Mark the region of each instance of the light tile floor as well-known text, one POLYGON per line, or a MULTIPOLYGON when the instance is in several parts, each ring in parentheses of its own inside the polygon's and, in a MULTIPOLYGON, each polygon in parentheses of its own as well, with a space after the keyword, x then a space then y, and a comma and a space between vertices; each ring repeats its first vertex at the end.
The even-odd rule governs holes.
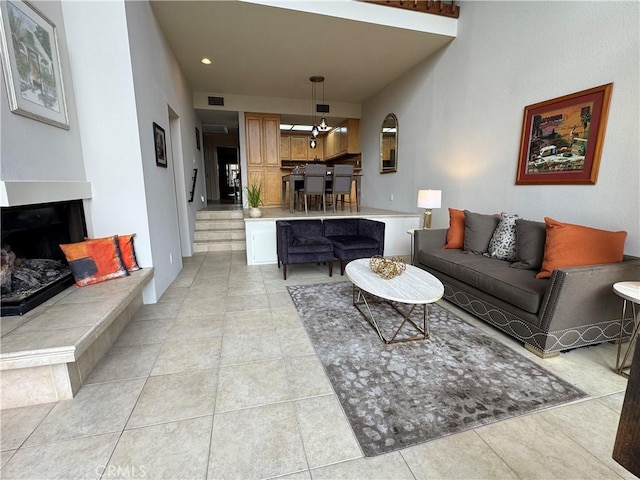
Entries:
POLYGON ((286 291, 286 285, 347 280, 339 274, 330 279, 324 266, 292 265, 286 282, 276 265, 247 267, 244 252, 216 252, 185 259, 182 272, 156 305, 145 305, 73 400, 1 411, 1 478, 41 479, 144 478, 256 479, 261 478, 312 479, 498 479, 502 478, 539 479, 636 478, 610 458, 627 380, 612 372, 616 347, 610 344, 578 349, 547 360, 538 359, 516 342, 447 303, 441 303, 476 326, 591 394, 589 400, 497 423, 375 458, 364 458, 286 291))

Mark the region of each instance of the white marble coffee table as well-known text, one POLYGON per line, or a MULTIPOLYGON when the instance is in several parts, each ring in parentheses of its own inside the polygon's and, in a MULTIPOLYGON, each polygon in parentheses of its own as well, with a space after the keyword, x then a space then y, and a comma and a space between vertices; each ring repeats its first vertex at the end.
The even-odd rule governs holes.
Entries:
POLYGON ((444 291, 442 283, 430 273, 408 264, 404 273, 391 279, 384 279, 372 271, 369 265, 369 258, 350 261, 346 267, 346 275, 353 284, 353 304, 374 328, 382 340, 387 344, 415 340, 421 340, 429 337, 428 316, 428 305, 442 298, 444 291), (402 318, 402 322, 390 339, 385 338, 379 329, 377 321, 371 311, 365 292, 388 302, 402 318), (414 337, 396 339, 400 331, 408 321, 420 334, 414 337), (423 317, 422 326, 415 323, 410 317, 415 308, 419 305, 423 305, 423 317), (398 308, 398 303, 408 305, 408 311, 404 312, 398 308), (362 306, 367 310, 363 311, 362 306))

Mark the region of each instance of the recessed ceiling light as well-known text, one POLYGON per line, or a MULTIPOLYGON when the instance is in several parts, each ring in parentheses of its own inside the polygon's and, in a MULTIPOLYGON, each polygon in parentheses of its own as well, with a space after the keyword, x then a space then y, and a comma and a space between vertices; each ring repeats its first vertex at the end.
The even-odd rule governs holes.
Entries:
POLYGON ((203 64, 205 65, 209 65, 213 62, 209 59, 210 58, 204 57, 199 61, 203 64))

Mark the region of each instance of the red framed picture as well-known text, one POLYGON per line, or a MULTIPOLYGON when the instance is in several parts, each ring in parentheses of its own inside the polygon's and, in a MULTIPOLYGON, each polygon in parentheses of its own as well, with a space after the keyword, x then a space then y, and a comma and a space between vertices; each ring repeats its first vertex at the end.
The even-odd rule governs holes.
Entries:
POLYGON ((613 83, 597 87, 535 104, 525 107, 516 185, 541 184, 596 184, 607 120, 608 111, 613 83))

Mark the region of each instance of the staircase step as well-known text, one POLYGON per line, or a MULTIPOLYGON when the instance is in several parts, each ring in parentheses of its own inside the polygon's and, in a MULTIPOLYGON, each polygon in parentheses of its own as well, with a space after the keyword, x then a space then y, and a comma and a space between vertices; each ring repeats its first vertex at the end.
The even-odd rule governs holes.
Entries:
POLYGON ((220 251, 233 251, 246 250, 246 245, 245 241, 234 240, 232 241, 222 241, 200 242, 193 242, 193 253, 200 253, 220 251))
POLYGON ((239 240, 244 241, 246 237, 244 228, 241 230, 196 230, 194 234, 194 240, 198 242, 220 241, 231 240, 239 240))
POLYGON ((219 220, 196 220, 195 225, 195 230, 199 231, 208 230, 244 230, 245 227, 244 220, 232 219, 223 219, 219 220))
POLYGON ((242 210, 218 211, 211 211, 201 210, 196 212, 196 220, 241 220, 244 218, 244 214, 242 210))
POLYGON ((244 214, 242 210, 230 210, 228 211, 200 211, 196 212, 196 217, 193 248, 194 253, 226 251, 246 250, 245 233, 244 214))

